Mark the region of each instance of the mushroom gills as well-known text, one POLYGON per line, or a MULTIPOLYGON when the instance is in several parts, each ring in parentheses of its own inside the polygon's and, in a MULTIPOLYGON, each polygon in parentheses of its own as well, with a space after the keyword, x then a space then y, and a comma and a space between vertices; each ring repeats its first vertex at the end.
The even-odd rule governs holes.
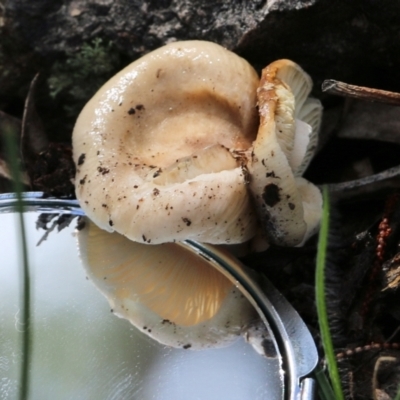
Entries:
POLYGON ((167 346, 196 349, 226 346, 236 340, 243 330, 256 316, 255 310, 249 302, 230 281, 211 266, 207 261, 176 244, 170 243, 153 246, 136 243, 115 232, 109 233, 100 229, 88 219, 85 219, 85 227, 77 233, 80 255, 88 276, 108 300, 111 308, 117 316, 127 319, 135 326, 147 335, 167 346))
POLYGON ((295 99, 296 107, 294 115, 295 118, 299 118, 299 114, 311 91, 312 87, 312 81, 309 75, 305 73, 303 69, 296 63, 290 60, 282 59, 273 62, 267 66, 268 71, 271 71, 275 78, 282 82, 286 86, 289 88, 295 99))
POLYGON ((322 118, 322 105, 319 100, 312 98, 308 98, 304 103, 296 118, 296 132, 294 148, 290 160, 291 166, 294 172, 295 176, 300 176, 304 173, 311 161, 316 151, 318 144, 318 139, 322 118))

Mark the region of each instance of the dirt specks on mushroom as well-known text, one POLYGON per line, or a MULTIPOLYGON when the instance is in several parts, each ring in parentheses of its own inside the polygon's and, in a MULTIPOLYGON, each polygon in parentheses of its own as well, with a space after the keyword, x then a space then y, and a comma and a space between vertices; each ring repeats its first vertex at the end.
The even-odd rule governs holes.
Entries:
POLYGON ((79 156, 77 165, 80 166, 84 163, 86 155, 87 154, 83 153, 79 156))
POLYGON ((275 184, 271 183, 271 184, 266 185, 262 194, 262 197, 264 201, 268 206, 272 207, 279 203, 280 199, 280 191, 279 187, 275 184))
POLYGON ((186 226, 190 226, 191 224, 191 220, 189 218, 185 217, 183 217, 182 220, 186 225, 186 226))
POLYGON ((97 166, 97 170, 101 175, 105 175, 109 173, 111 171, 107 168, 99 166, 98 168, 97 166))

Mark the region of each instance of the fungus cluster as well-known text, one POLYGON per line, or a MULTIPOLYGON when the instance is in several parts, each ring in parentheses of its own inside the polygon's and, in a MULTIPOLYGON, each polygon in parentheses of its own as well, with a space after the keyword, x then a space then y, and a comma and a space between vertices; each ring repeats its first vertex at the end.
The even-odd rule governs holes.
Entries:
POLYGON ((226 344, 255 316, 250 306, 228 280, 174 242, 188 239, 214 244, 253 243, 252 248, 265 248, 269 242, 289 246, 300 245, 315 232, 319 222, 322 200, 318 189, 301 176, 314 154, 322 110, 320 103, 308 97, 312 86, 311 79, 298 65, 288 60, 275 61, 263 70, 261 80, 248 62, 217 44, 199 41, 188 41, 169 44, 148 54, 131 64, 107 82, 86 105, 78 118, 73 134, 74 159, 77 166, 76 196, 91 221, 79 235, 81 254, 89 275, 108 298, 114 311, 161 342, 178 347, 198 348, 226 344))

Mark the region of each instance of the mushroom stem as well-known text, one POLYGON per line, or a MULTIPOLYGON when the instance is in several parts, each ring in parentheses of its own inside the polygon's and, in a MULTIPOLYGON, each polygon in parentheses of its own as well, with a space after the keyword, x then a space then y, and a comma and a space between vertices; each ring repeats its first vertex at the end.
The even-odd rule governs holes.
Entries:
POLYGON ((259 134, 255 143, 252 158, 252 162, 249 168, 251 178, 250 187, 255 196, 255 201, 261 222, 266 233, 277 244, 284 244, 290 246, 295 246, 301 242, 306 232, 306 225, 303 219, 304 212, 300 195, 297 190, 295 180, 287 158, 280 146, 275 135, 276 125, 274 118, 275 106, 271 104, 262 111, 259 134))
MULTIPOLYGON (((248 164, 250 175, 250 182, 249 186, 254 198, 259 219, 266 236, 270 241, 278 245, 293 246, 301 244, 315 228, 314 216, 308 225, 308 213, 304 208, 308 201, 314 199, 317 208, 322 204, 318 189, 313 189, 311 184, 304 185, 305 180, 296 180, 296 176, 302 175, 316 149, 317 135, 321 118, 322 108, 319 101, 306 99, 311 90, 311 81, 308 75, 296 64, 288 60, 279 60, 269 65, 263 70, 260 85, 257 91, 260 120, 260 125, 257 137, 253 144, 253 150, 251 159, 248 164)), ((265 248, 261 240, 255 247, 265 248)))

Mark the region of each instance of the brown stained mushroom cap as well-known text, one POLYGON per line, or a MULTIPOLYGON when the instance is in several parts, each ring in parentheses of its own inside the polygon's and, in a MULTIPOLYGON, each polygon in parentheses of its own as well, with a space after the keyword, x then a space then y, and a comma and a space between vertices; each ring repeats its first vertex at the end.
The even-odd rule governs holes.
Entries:
POLYGON ((311 78, 296 64, 289 60, 279 60, 269 65, 263 70, 260 85, 257 91, 260 117, 260 126, 257 137, 253 145, 252 159, 247 163, 251 177, 250 184, 263 230, 269 241, 279 245, 294 246, 301 244, 315 230, 316 222, 320 218, 322 201, 321 192, 310 183, 305 185, 303 181, 296 182, 296 178, 303 173, 315 151, 322 112, 322 106, 318 100, 308 98, 312 85, 311 78), (308 212, 309 209, 318 210, 318 216, 308 212), (310 205, 302 203, 313 201, 310 205))
POLYGON ((80 254, 87 272, 88 276, 109 301, 112 311, 117 315, 128 320, 147 335, 163 344, 174 347, 197 349, 212 347, 221 347, 231 344, 242 332, 244 327, 256 318, 256 312, 250 303, 228 279, 208 264, 204 259, 173 243, 151 246, 133 242, 118 233, 108 233, 86 219, 85 227, 78 232, 80 254))
POLYGON ((245 60, 214 43, 198 41, 188 41, 169 44, 148 54, 131 64, 107 82, 88 103, 79 116, 73 134, 74 160, 77 166, 76 183, 76 195, 86 214, 101 228, 118 232, 134 241, 152 244, 190 239, 211 243, 237 243, 247 241, 254 235, 257 219, 247 192, 246 173, 242 166, 243 153, 250 148, 256 136, 258 121, 256 102, 257 74, 245 60))

